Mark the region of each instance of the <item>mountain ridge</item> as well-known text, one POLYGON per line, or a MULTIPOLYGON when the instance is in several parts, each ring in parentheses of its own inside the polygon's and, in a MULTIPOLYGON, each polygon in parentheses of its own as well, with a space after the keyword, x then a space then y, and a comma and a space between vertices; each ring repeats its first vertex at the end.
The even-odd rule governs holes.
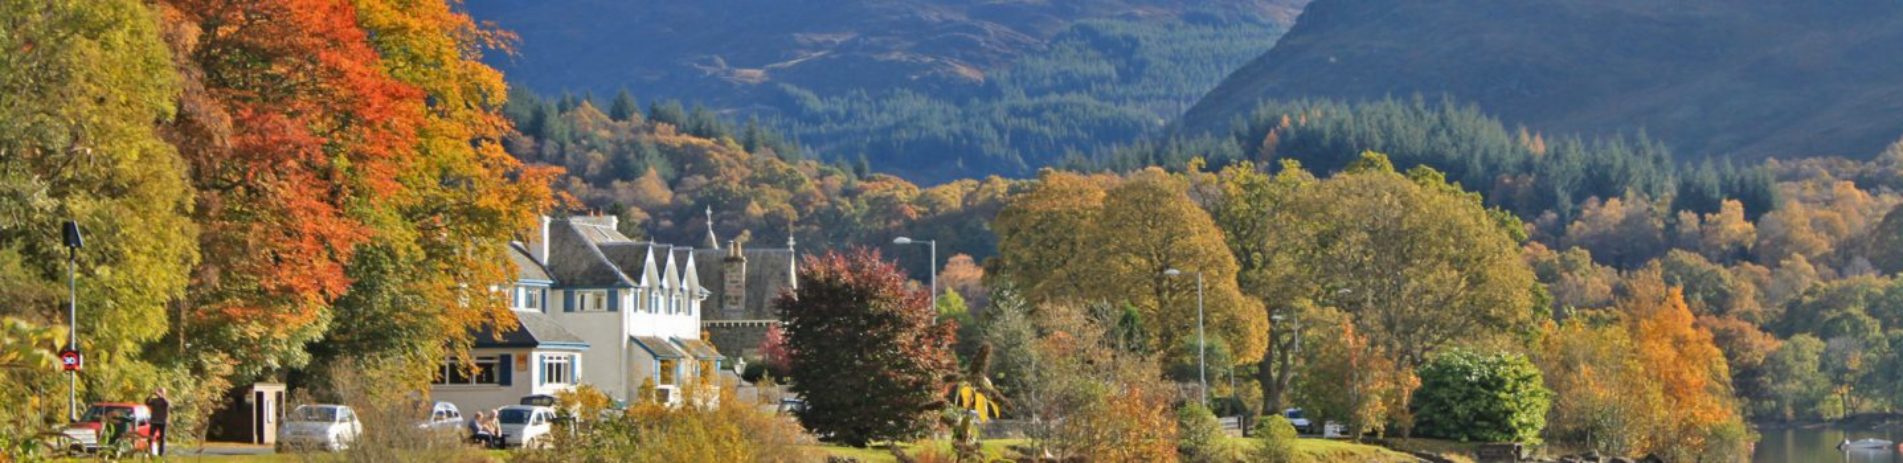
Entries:
POLYGON ((1903 75, 1903 4, 1891 1, 1860 0, 1831 3, 1829 10, 1790 0, 1650 2, 1636 0, 1578 1, 1457 0, 1418 2, 1392 0, 1314 1, 1276 46, 1226 78, 1173 125, 1179 133, 1221 132, 1261 101, 1306 98, 1361 100, 1414 94, 1446 95, 1475 104, 1504 120, 1542 131, 1599 135, 1644 131, 1692 157, 1729 156, 1749 159, 1793 155, 1873 156, 1903 133, 1903 82, 1885 76, 1903 75))

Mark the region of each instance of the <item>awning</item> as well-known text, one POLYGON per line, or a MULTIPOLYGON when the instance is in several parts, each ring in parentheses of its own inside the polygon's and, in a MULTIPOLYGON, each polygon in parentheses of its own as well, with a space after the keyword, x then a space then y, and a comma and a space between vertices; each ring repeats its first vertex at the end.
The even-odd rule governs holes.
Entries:
POLYGON ((724 360, 725 358, 715 347, 699 339, 675 339, 676 342, 688 353, 698 360, 724 360))
POLYGON ((640 346, 656 359, 683 359, 688 357, 687 354, 664 338, 647 336, 634 336, 629 339, 640 346))

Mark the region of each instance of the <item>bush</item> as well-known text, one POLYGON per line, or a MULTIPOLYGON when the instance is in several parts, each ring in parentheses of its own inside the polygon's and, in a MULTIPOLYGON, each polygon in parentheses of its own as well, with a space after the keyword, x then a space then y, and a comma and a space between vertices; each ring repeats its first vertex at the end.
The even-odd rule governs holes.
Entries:
POLYGON ((1178 423, 1177 452, 1186 461, 1198 462, 1223 461, 1224 446, 1221 425, 1217 418, 1208 408, 1196 403, 1188 403, 1178 409, 1177 414, 1178 423))
POLYGON ((1295 444, 1298 434, 1291 422, 1281 415, 1268 415, 1260 419, 1254 432, 1256 444, 1252 461, 1264 463, 1287 463, 1296 461, 1295 444))
POLYGON ((1523 355, 1502 353, 1489 355, 1463 351, 1455 351, 1435 357, 1419 369, 1421 385, 1414 402, 1417 431, 1420 435, 1461 441, 1540 443, 1539 434, 1545 426, 1551 393, 1545 389, 1541 372, 1523 355))
POLYGON ((638 462, 716 461, 725 462, 789 462, 812 461, 811 439, 792 419, 763 410, 754 404, 734 397, 730 387, 721 387, 717 403, 711 406, 691 405, 672 407, 650 403, 637 403, 624 413, 612 414, 571 429, 569 423, 555 433, 551 449, 525 450, 516 455, 515 461, 526 463, 617 461, 638 462))

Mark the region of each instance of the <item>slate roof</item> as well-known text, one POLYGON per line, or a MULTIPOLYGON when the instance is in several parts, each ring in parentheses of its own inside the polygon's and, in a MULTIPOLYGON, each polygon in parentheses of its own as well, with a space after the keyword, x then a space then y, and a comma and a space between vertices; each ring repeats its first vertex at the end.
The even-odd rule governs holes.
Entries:
POLYGON ((731 249, 731 243, 728 249, 698 249, 693 251, 697 261, 697 271, 699 283, 711 294, 703 303, 702 320, 756 320, 779 319, 770 305, 783 289, 792 289, 796 284, 796 275, 793 267, 796 256, 795 250, 788 248, 742 248, 742 255, 746 258, 745 299, 740 314, 730 314, 724 311, 721 306, 726 288, 722 276, 726 258, 731 249))
POLYGON ((630 339, 646 349, 647 351, 652 353, 655 358, 662 359, 683 359, 689 356, 665 338, 649 336, 631 336, 630 339))
POLYGON ((494 324, 486 323, 474 331, 473 346, 478 348, 537 347, 550 344, 578 345, 585 348, 587 344, 578 336, 565 329, 546 314, 535 312, 510 310, 509 314, 515 318, 518 325, 514 329, 498 332, 494 324))
POLYGON ((509 247, 509 257, 518 268, 518 280, 535 280, 552 282, 553 278, 549 274, 546 268, 534 259, 520 243, 511 243, 509 247))
POLYGON ((549 239, 548 273, 563 287, 637 287, 635 280, 621 271, 598 246, 599 241, 620 236, 610 228, 592 225, 578 217, 569 219, 558 219, 550 222, 549 239))

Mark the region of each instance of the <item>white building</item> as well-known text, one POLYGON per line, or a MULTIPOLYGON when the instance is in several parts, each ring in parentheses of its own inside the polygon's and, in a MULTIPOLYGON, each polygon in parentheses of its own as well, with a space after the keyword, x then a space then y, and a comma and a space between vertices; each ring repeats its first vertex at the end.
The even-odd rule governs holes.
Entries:
POLYGON ((503 333, 479 332, 472 353, 480 366, 514 363, 514 368, 470 380, 453 371, 431 389, 432 396, 466 409, 487 409, 499 404, 513 404, 529 394, 551 394, 576 384, 590 384, 618 402, 629 403, 639 395, 644 383, 653 385, 657 400, 679 404, 683 386, 720 369, 725 356, 701 338, 701 304, 710 293, 702 287, 692 248, 632 240, 615 230, 616 218, 581 216, 562 219, 545 219, 530 241, 510 247, 522 276, 510 292, 521 329, 503 333), (517 381, 531 371, 531 382, 517 381))

